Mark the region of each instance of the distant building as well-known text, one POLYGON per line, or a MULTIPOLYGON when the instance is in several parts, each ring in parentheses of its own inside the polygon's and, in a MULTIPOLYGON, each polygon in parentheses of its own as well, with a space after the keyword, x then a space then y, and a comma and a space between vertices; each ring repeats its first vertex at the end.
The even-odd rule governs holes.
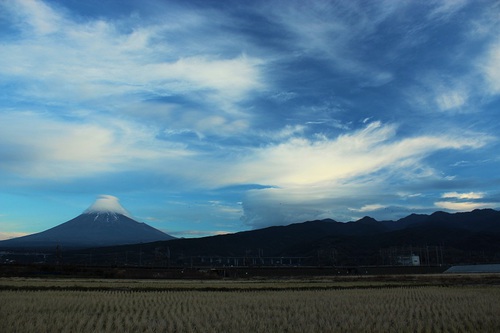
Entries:
POLYGON ((481 264, 477 265, 461 265, 453 266, 446 270, 445 273, 460 273, 458 274, 467 273, 500 273, 500 264, 481 264))
POLYGON ((397 258, 397 262, 399 265, 408 266, 420 266, 420 257, 412 254, 413 255, 402 256, 398 256, 397 258))

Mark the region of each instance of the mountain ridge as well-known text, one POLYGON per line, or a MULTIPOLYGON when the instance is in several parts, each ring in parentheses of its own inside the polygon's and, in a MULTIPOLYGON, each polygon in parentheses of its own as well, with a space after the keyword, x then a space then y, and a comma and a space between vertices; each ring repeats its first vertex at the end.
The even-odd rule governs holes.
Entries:
MULTIPOLYGON (((142 251, 154 251, 167 248, 173 262, 185 264, 187 259, 209 257, 215 258, 268 256, 269 257, 300 257, 307 258, 309 264, 379 265, 386 264, 383 252, 395 250, 408 252, 413 251, 429 251, 430 247, 433 253, 445 250, 444 258, 428 258, 434 254, 423 254, 428 263, 433 260, 436 264, 445 260, 452 262, 500 261, 500 212, 492 209, 484 209, 464 213, 414 214, 396 221, 377 221, 371 218, 363 218, 357 221, 340 222, 330 219, 309 221, 281 226, 275 226, 230 234, 187 239, 178 239, 141 246, 142 251), (401 225, 396 224, 401 220, 401 225)), ((133 251, 137 250, 137 245, 127 246, 127 250, 133 251)), ((121 251, 115 247, 112 251, 121 251)))

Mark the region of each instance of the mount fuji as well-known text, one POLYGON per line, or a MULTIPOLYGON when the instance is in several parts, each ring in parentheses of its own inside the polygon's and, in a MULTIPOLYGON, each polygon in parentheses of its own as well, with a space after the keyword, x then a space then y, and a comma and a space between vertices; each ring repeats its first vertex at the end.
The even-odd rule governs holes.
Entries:
POLYGON ((49 229, 42 232, 12 239, 0 241, 0 248, 33 249, 45 249, 54 248, 60 246, 67 248, 80 248, 142 243, 175 239, 174 237, 167 234, 146 224, 135 221, 126 209, 122 207, 117 197, 109 195, 101 195, 93 204, 80 215, 66 222, 49 229))

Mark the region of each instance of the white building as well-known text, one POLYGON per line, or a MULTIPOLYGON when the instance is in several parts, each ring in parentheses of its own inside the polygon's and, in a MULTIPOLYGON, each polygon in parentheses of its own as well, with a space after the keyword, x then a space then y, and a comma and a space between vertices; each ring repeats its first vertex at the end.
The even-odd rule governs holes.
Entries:
POLYGON ((420 257, 416 255, 412 254, 413 255, 402 256, 398 256, 397 261, 397 262, 399 265, 408 266, 420 266, 420 257))

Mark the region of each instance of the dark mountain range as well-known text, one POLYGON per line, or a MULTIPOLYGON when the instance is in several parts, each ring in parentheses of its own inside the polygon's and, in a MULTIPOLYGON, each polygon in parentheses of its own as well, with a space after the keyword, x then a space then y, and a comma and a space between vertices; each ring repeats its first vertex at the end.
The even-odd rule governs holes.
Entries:
POLYGON ((118 202, 116 198, 109 196, 103 196, 81 215, 57 226, 42 232, 12 239, 0 241, 0 249, 15 249, 52 250, 58 247, 69 249, 96 247, 153 242, 161 240, 169 240, 175 238, 144 223, 140 223, 125 215, 127 212, 118 202))
POLYGON ((389 265, 398 264, 398 258, 412 254, 419 255, 422 264, 435 265, 456 263, 487 262, 500 261, 500 212, 490 209, 485 209, 464 213, 451 213, 439 212, 429 215, 411 215, 397 221, 379 221, 366 217, 354 222, 338 222, 330 219, 293 224, 286 226, 275 226, 257 230, 193 239, 177 239, 164 242, 99 249, 94 250, 94 260, 98 263, 100 255, 104 263, 111 253, 115 261, 121 257, 120 253, 128 253, 127 258, 129 264, 138 258, 134 259, 134 253, 140 254, 142 262, 159 265, 169 264, 176 265, 220 265, 245 262, 255 264, 264 263, 267 259, 282 262, 279 258, 303 265, 389 265))
POLYGON ((467 230, 475 232, 480 231, 500 232, 500 222, 499 218, 500 212, 490 209, 478 209, 471 212, 456 213, 452 214, 440 211, 434 213, 430 215, 416 214, 412 214, 395 222, 392 221, 380 222, 386 227, 393 230, 402 229, 418 225, 436 226, 436 225, 467 230))
POLYGON ((103 265, 210 266, 239 265, 326 265, 398 265, 402 257, 418 254, 422 265, 440 265, 444 264, 500 262, 500 212, 492 209, 475 210, 467 213, 454 213, 436 212, 430 215, 410 215, 397 221, 378 221, 368 216, 353 222, 339 222, 329 219, 292 224, 287 226, 277 226, 231 234, 191 239, 176 239, 146 225, 130 219, 123 208, 108 210, 92 206, 83 214, 74 219, 41 233, 0 242, 0 248, 52 248, 58 245, 63 248, 66 262, 103 265))

